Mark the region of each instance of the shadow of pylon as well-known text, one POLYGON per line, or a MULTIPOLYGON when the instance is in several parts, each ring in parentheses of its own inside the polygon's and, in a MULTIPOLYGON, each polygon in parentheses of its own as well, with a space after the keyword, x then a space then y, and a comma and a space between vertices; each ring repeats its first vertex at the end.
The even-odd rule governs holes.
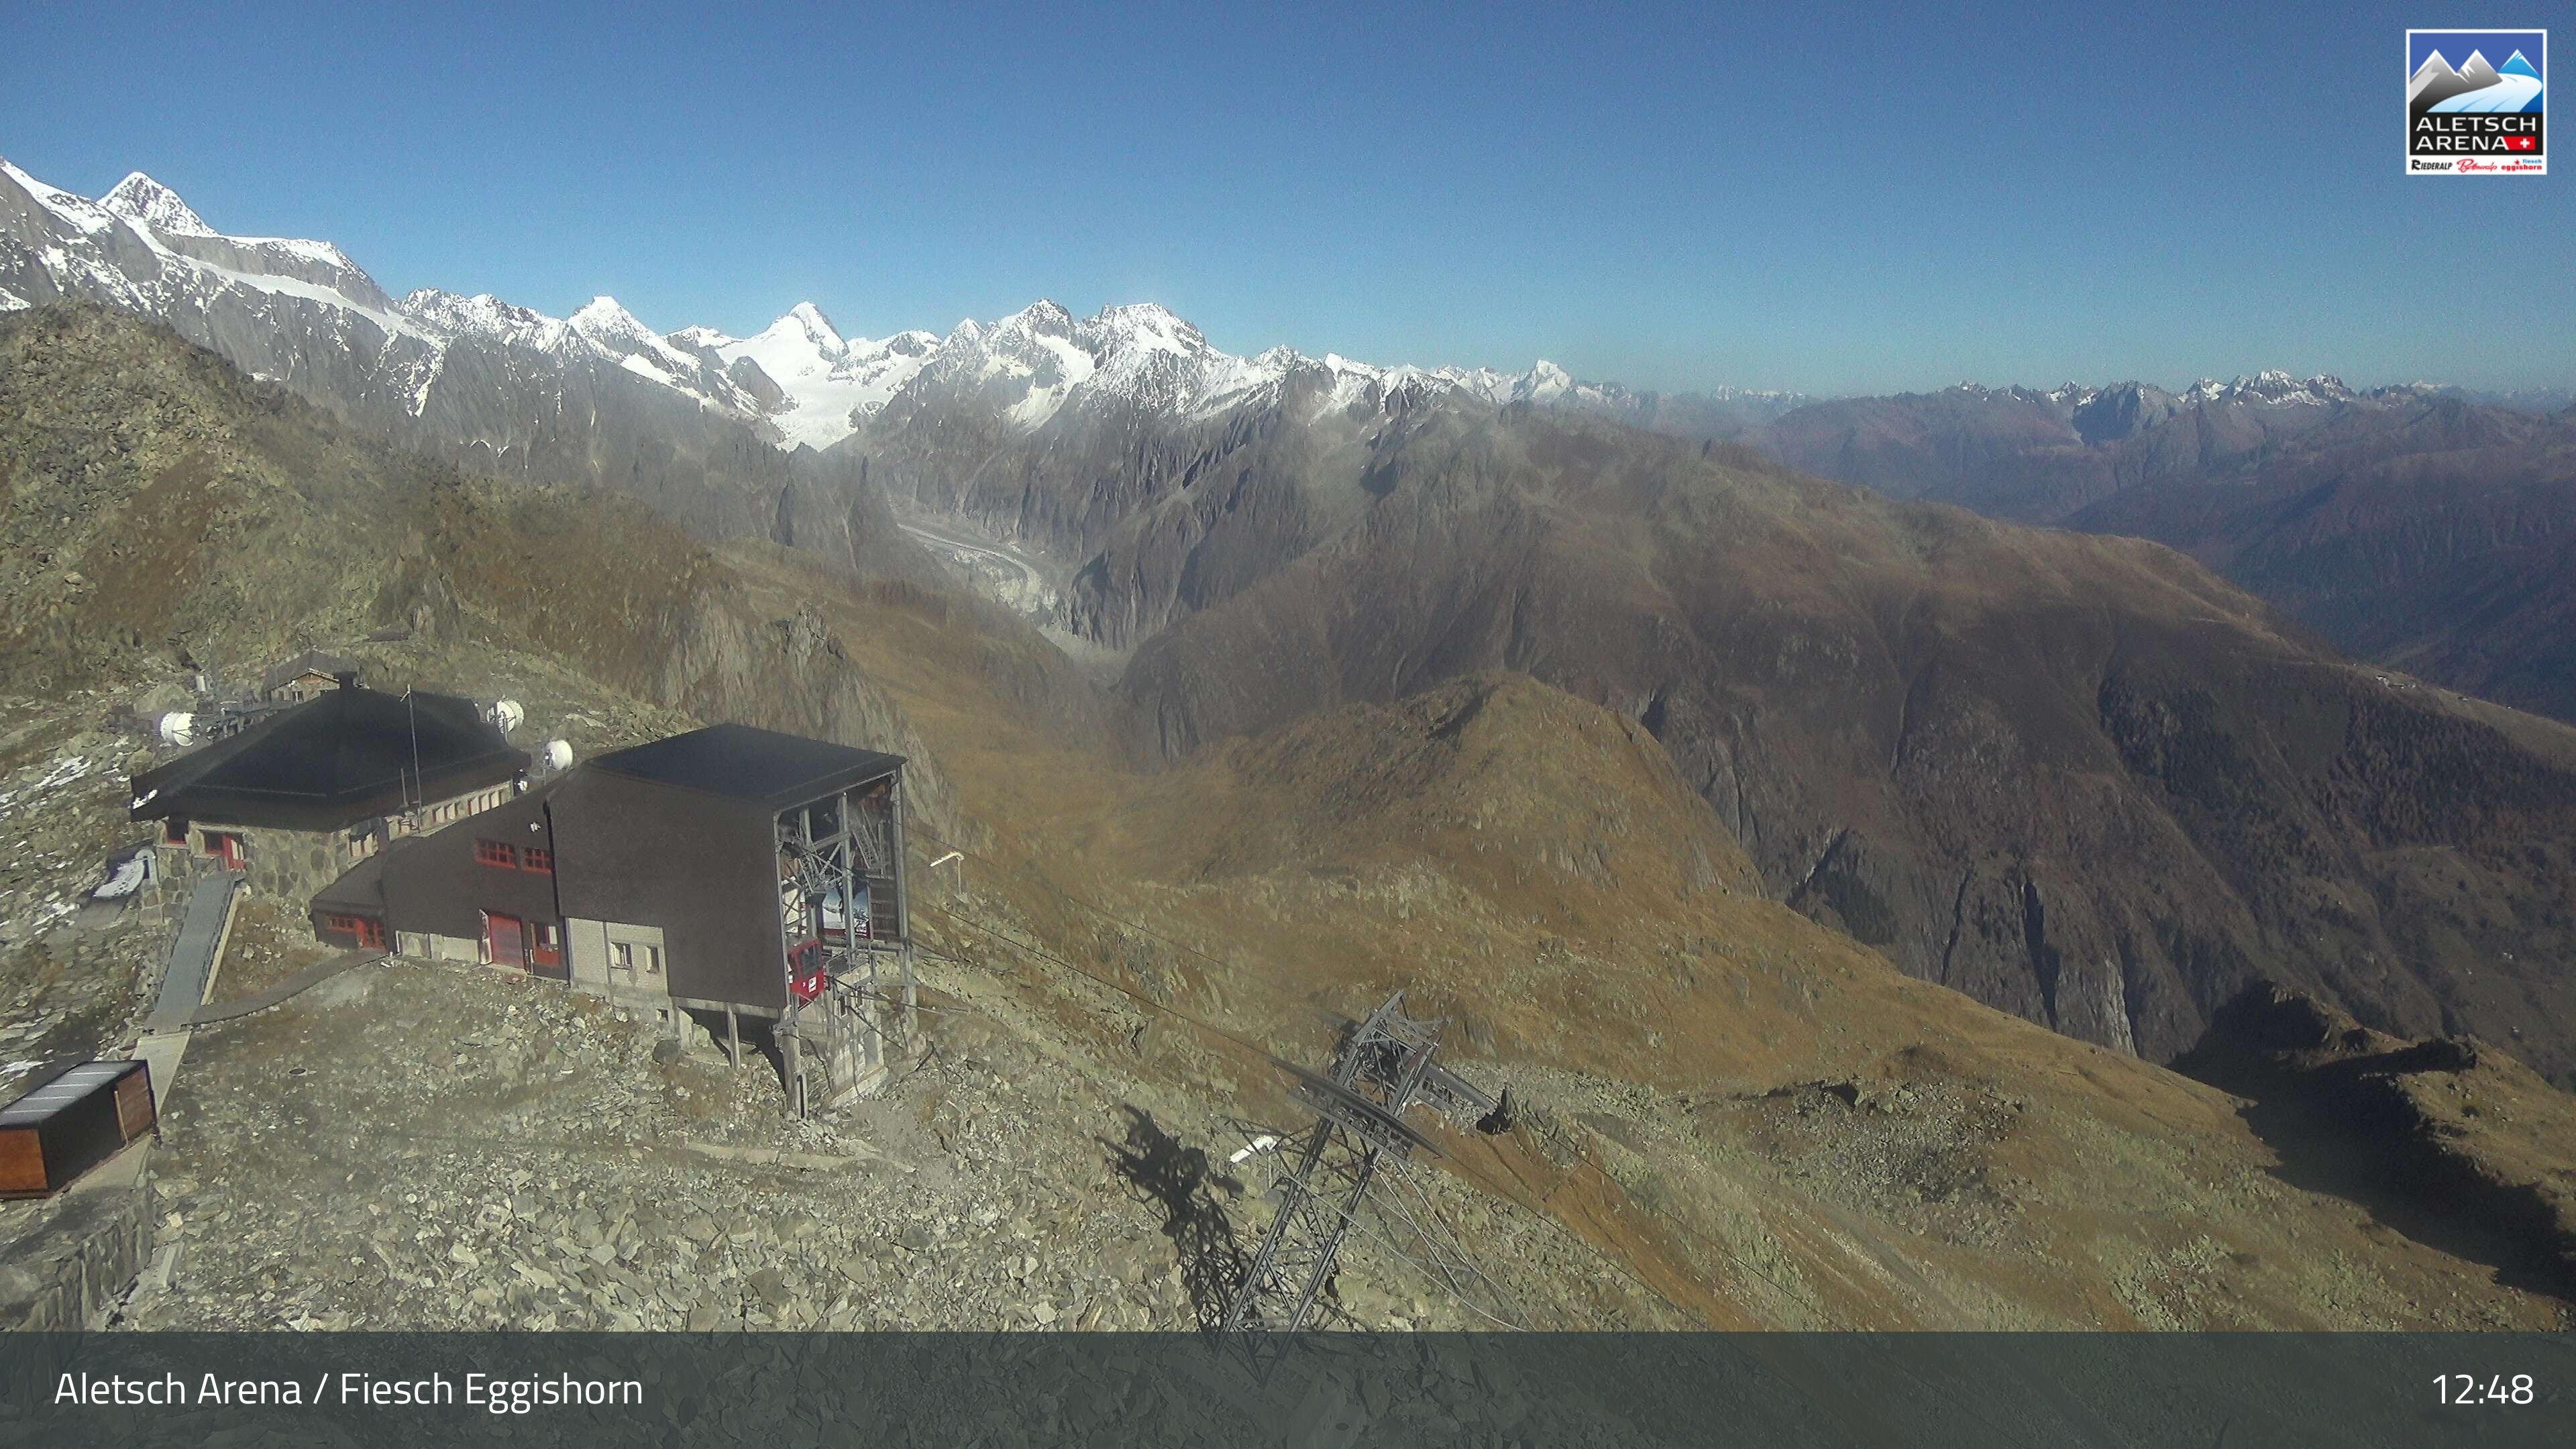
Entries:
POLYGON ((1160 1206, 1166 1218, 1161 1231, 1172 1241, 1197 1326, 1205 1333, 1219 1329, 1250 1268, 1250 1259, 1215 1188, 1235 1197, 1244 1193, 1243 1183, 1215 1169, 1205 1150, 1184 1145, 1144 1110, 1125 1105, 1129 1125, 1124 1142, 1097 1138, 1108 1151, 1108 1165, 1140 1198, 1160 1206))

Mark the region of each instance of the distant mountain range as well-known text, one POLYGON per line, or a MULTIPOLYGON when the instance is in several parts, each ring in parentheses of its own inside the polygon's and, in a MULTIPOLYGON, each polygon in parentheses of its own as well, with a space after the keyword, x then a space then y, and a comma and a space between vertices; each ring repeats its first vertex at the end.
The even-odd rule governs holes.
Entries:
MULTIPOLYGON (((407 444, 459 454, 498 471, 618 475, 650 491, 667 468, 687 464, 785 487, 785 465, 744 452, 748 442, 826 450, 858 433, 973 395, 1019 432, 1035 432, 1056 415, 1140 407, 1177 421, 1201 420, 1298 392, 1333 407, 1400 394, 1575 409, 1679 437, 1748 441, 1800 466, 1909 495, 1946 497, 1983 488, 1965 476, 1984 442, 1969 439, 1949 464, 1957 483, 1932 480, 1907 437, 1946 447, 1937 414, 1976 415, 1975 433, 2016 407, 2031 412, 2035 438, 2065 428, 2090 446, 2145 432, 2182 413, 2217 409, 2224 416, 2200 462, 2306 427, 2327 404, 2384 403, 2440 393, 2534 411, 2565 408, 2576 392, 2472 394, 2427 383, 2357 394, 2336 380, 2267 372, 2225 383, 2204 379, 2175 394, 2141 382, 2038 390, 1961 385, 1944 393, 1826 400, 1779 389, 1660 393, 1577 379, 1544 359, 1520 374, 1458 367, 1381 366, 1281 347, 1245 359, 1214 349, 1192 325, 1154 304, 1113 307, 1080 322, 1047 301, 995 322, 846 339, 813 303, 801 303, 757 335, 738 339, 701 326, 661 335, 604 295, 560 320, 501 300, 422 288, 397 300, 329 242, 218 234, 168 188, 137 172, 95 202, 57 189, 0 160, 0 309, 66 296, 101 301, 152 316, 263 378, 284 383, 407 444)), ((735 500, 717 521, 737 531, 766 507, 757 497, 735 500)))
POLYGON ((2354 391, 2332 378, 2268 373, 2226 384, 2199 383, 2177 395, 2142 384, 2043 391, 1962 386, 1936 393, 1822 402, 1792 411, 1746 439, 1797 468, 1899 497, 1957 504, 2001 520, 2150 538, 2186 551, 2354 654, 2385 662, 2440 684, 2576 721, 2576 414, 2563 392, 2481 396, 2427 384, 2354 391))

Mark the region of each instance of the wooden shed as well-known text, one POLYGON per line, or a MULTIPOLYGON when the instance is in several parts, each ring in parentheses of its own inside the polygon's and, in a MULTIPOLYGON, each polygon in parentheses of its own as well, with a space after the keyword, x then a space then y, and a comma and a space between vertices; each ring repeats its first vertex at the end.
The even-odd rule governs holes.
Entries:
POLYGON ((156 1119, 147 1063, 139 1060, 66 1062, 40 1074, 29 1090, 0 1111, 0 1198, 42 1197, 53 1194, 155 1128, 156 1119))

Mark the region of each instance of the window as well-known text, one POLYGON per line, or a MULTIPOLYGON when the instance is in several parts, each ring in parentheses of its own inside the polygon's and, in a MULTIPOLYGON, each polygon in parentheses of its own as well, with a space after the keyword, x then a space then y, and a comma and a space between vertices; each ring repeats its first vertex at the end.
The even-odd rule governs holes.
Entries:
POLYGON ((511 843, 484 839, 476 841, 476 859, 483 864, 507 869, 517 865, 516 848, 511 843))
POLYGON ((550 849, 536 846, 521 847, 521 868, 531 872, 551 874, 553 869, 553 857, 550 849))
POLYGON ((642 977, 659 977, 663 970, 663 951, 658 945, 614 941, 610 942, 610 962, 614 971, 624 974, 630 980, 642 977))
POLYGON ((385 946, 385 932, 381 922, 372 918, 341 914, 329 914, 324 917, 325 930, 353 937, 360 948, 382 950, 385 946))
POLYGON ((182 846, 186 841, 189 828, 186 819, 179 817, 170 817, 164 821, 164 843, 182 846))

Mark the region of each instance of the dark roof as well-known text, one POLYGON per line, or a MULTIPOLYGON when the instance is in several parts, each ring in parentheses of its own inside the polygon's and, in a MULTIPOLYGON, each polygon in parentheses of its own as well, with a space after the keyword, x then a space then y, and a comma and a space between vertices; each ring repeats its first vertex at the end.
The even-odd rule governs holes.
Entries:
POLYGON ((49 1065, 23 1095, 0 1110, 0 1127, 26 1127, 45 1121, 81 1099, 115 1083, 138 1067, 138 1061, 119 1059, 49 1065))
POLYGON ((531 764, 528 754, 511 746, 470 699, 430 694, 393 695, 362 688, 338 689, 267 717, 234 735, 132 777, 132 819, 178 815, 212 822, 313 830, 331 829, 513 778, 531 764))
POLYGON ((362 666, 357 662, 318 649, 308 650, 264 675, 260 686, 264 693, 309 673, 336 677, 340 674, 362 672, 362 666))
POLYGON ((593 758, 585 768, 779 809, 800 804, 897 770, 904 758, 728 722, 593 758))

